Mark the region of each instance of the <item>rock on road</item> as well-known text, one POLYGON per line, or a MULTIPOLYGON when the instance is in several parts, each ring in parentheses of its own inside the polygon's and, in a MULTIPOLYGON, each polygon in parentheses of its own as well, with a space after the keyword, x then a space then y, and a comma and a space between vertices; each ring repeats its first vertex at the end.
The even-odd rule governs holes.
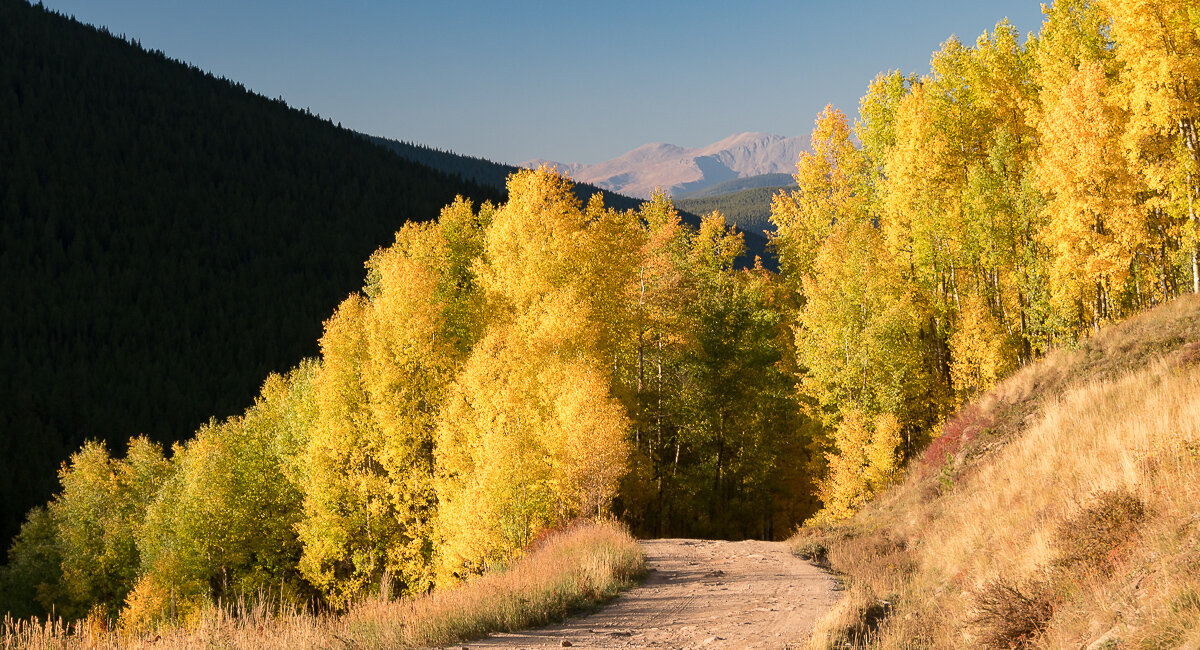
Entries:
POLYGON ((831 576, 792 555, 785 543, 750 541, 735 542, 675 539, 642 541, 651 572, 645 581, 596 612, 554 626, 523 632, 498 634, 462 645, 467 648, 651 648, 799 648, 808 636, 816 622, 838 599, 831 576))

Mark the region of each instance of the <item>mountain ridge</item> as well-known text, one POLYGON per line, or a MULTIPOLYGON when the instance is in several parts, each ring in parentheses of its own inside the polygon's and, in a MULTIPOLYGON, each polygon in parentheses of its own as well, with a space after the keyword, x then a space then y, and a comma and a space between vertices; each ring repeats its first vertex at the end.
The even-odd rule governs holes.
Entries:
POLYGON ((55 470, 87 438, 121 449, 131 434, 142 434, 167 446, 188 436, 209 417, 226 418, 250 405, 264 378, 316 354, 323 321, 347 294, 361 288, 362 259, 391 241, 404 222, 431 220, 458 194, 478 202, 499 200, 501 193, 393 155, 330 121, 247 90, 244 86, 41 7, 20 0, 0 2, 0 286, 0 442, 0 540, 6 549, 29 508, 46 501, 58 485, 55 470))
POLYGON ((579 182, 588 183, 618 193, 640 198, 648 198, 658 187, 673 195, 699 191, 722 182, 767 174, 791 173, 799 153, 808 147, 808 139, 802 136, 790 137, 760 132, 746 132, 733 135, 703 147, 687 148, 668 143, 656 142, 642 145, 616 158, 594 164, 568 163, 539 159, 526 161, 520 166, 534 168, 543 165, 550 165, 579 182))

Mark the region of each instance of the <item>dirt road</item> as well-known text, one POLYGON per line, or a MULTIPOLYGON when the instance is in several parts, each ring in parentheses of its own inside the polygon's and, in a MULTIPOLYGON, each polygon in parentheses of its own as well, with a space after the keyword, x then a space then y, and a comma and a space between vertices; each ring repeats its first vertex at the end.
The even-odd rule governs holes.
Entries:
POLYGON ((526 632, 500 634, 463 645, 469 649, 574 647, 581 648, 800 648, 816 620, 838 600, 833 581, 827 574, 793 556, 785 544, 755 541, 732 542, 674 539, 642 541, 651 573, 642 585, 623 594, 598 612, 554 626, 526 632))

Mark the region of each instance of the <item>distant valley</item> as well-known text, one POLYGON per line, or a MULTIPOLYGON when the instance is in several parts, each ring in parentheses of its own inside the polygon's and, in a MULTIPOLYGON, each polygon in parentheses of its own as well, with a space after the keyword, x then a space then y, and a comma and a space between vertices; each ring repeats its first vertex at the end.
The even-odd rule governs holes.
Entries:
POLYGON ((727 224, 737 227, 740 231, 758 236, 764 236, 775 231, 775 227, 770 220, 773 197, 781 191, 791 191, 797 186, 793 185, 759 186, 718 194, 676 199, 674 202, 679 209, 694 214, 707 214, 715 211, 720 212, 727 224))

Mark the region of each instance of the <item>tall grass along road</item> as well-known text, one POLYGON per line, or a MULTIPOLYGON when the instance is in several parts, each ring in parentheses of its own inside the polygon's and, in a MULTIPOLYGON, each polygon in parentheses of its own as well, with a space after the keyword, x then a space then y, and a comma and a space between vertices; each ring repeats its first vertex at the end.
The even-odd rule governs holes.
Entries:
POLYGON ((498 630, 515 630, 563 620, 572 613, 591 610, 633 583, 643 573, 644 559, 638 544, 619 525, 590 523, 574 526, 546 537, 529 553, 504 570, 480 576, 456 588, 448 588, 414 598, 390 599, 386 592, 360 602, 343 614, 313 614, 301 611, 277 611, 260 597, 198 612, 193 620, 140 634, 130 634, 87 620, 74 624, 5 618, 0 626, 0 648, 73 650, 229 648, 239 650, 289 650, 310 648, 360 650, 380 648, 397 649, 452 645, 457 648, 464 642, 498 630))
POLYGON ((641 541, 651 572, 646 581, 597 612, 550 627, 525 632, 503 633, 467 644, 469 648, 548 648, 552 647, 615 648, 661 647, 666 648, 720 647, 737 648, 800 648, 818 618, 838 601, 830 575, 796 558, 785 544, 756 541, 731 542, 673 539, 641 541))

